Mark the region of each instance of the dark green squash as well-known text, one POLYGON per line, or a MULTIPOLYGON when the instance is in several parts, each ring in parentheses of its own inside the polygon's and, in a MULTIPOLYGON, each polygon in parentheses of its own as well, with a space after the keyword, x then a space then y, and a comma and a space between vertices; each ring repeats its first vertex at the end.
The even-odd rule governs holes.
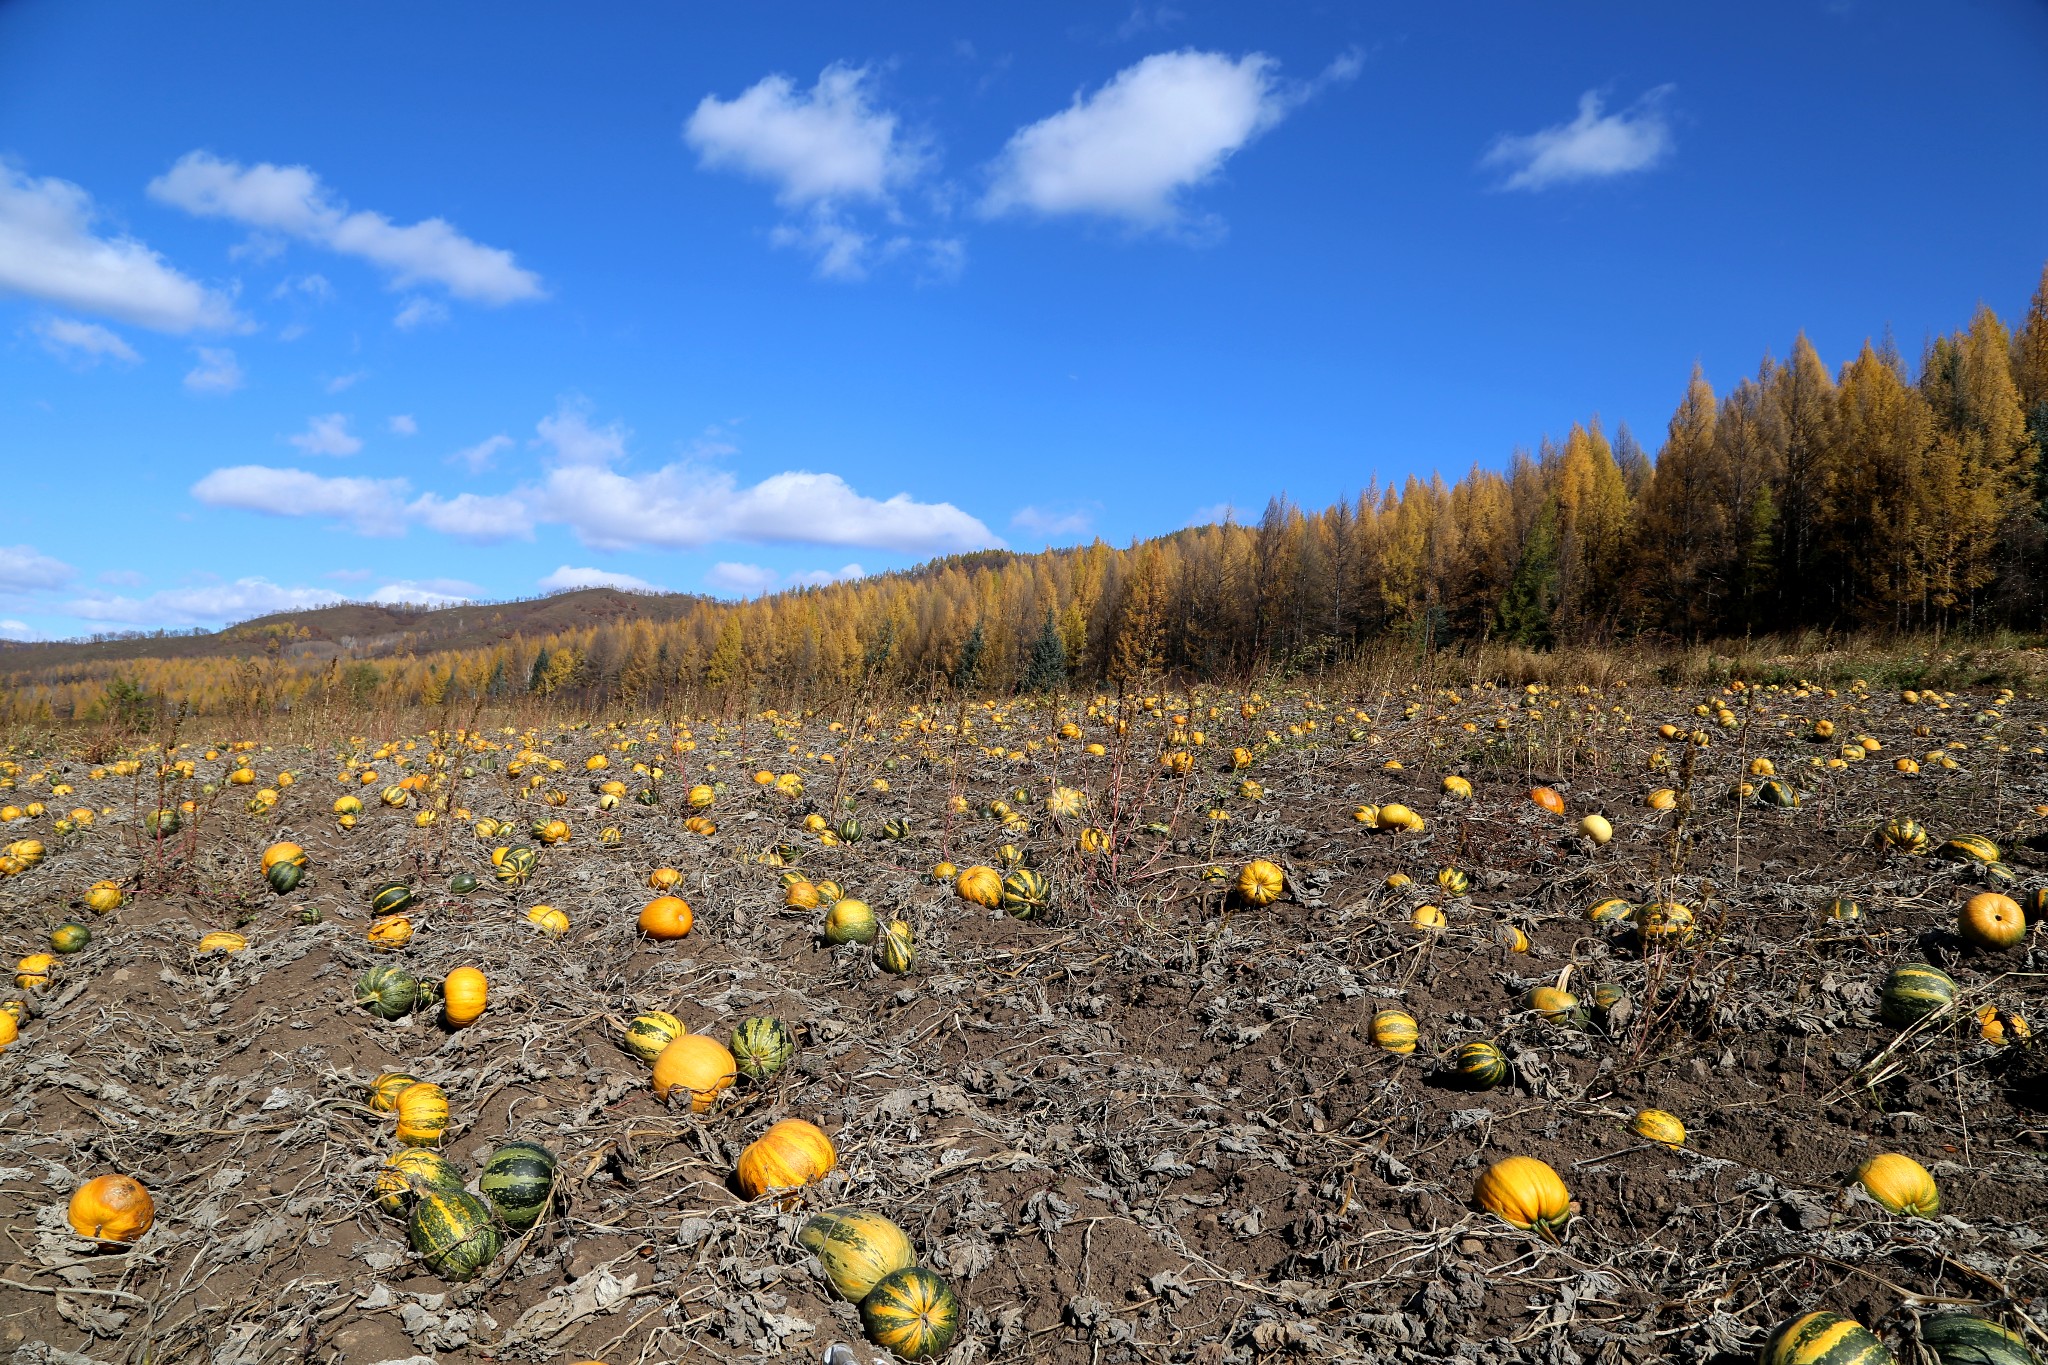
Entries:
POLYGON ((870 1340, 907 1360, 929 1360, 942 1354, 951 1346, 958 1332, 960 1305, 952 1289, 941 1277, 922 1267, 907 1267, 886 1274, 860 1303, 860 1316, 870 1340))
POLYGON ((450 879, 449 886, 451 893, 458 895, 465 895, 477 889, 480 884, 478 878, 471 873, 465 871, 454 874, 450 879))
POLYGON ((1986 1319, 1962 1313, 1945 1313, 1926 1318, 1921 1325, 1921 1340, 1943 1365, 2040 1365, 2020 1334, 1986 1319))
POLYGON ((1759 1355, 1760 1365, 1896 1365, 1896 1358, 1871 1332, 1853 1319, 1832 1312, 1812 1312, 1779 1326, 1759 1355))
POLYGON ((414 904, 415 897, 411 887, 403 883, 392 882, 381 885, 372 892, 370 907, 372 915, 379 916, 400 913, 414 904))
POLYGON ((281 861, 272 865, 266 875, 266 880, 273 891, 278 894, 287 894, 297 888, 305 874, 305 867, 303 863, 291 861, 281 861))
POLYGON ((436 1273, 450 1280, 465 1281, 473 1278, 491 1263, 502 1249, 502 1240, 487 1204, 467 1191, 431 1189, 419 1190, 408 1223, 408 1238, 413 1248, 436 1273))
POLYGON ((1047 879, 1036 871, 1018 867, 1001 880, 1001 904, 1012 917, 1020 919, 1033 919, 1042 915, 1050 902, 1051 890, 1047 879))
POLYGON ((747 1018, 733 1031, 730 1047, 739 1073, 756 1084, 765 1083, 781 1071, 794 1055, 797 1041, 786 1022, 773 1016, 747 1018))
POLYGON ((548 1150, 536 1144, 522 1141, 509 1143, 498 1148, 485 1163, 479 1182, 480 1192, 508 1227, 523 1231, 539 1219, 552 1199, 556 1178, 556 1160, 548 1150))
POLYGON ((1957 983, 1946 973, 1926 963, 1907 963, 1893 969, 1887 977, 1881 992, 1881 1017, 1885 1023, 1900 1029, 1907 1028, 1950 1004, 1958 989, 1957 983))
POLYGON ((392 964, 379 964, 372 967, 359 978, 355 988, 356 1003, 381 1018, 394 1021, 409 1014, 421 1003, 421 984, 411 972, 392 964))

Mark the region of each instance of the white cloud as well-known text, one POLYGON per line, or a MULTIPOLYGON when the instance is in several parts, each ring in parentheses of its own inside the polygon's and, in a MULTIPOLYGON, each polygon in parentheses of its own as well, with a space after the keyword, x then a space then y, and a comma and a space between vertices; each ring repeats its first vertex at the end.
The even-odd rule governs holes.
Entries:
POLYGON ((114 359, 130 364, 139 363, 142 357, 120 336, 104 326, 72 319, 59 317, 46 319, 34 325, 32 329, 49 352, 81 368, 93 368, 103 359, 114 359))
POLYGON ((1577 115, 1570 123, 1555 125, 1527 135, 1501 135, 1479 164, 1508 171, 1500 188, 1538 190, 1554 185, 1615 176, 1650 168, 1667 155, 1675 144, 1663 105, 1675 87, 1667 84, 1651 90, 1633 105, 1618 113, 1602 115, 1603 103, 1598 91, 1582 94, 1577 115))
POLYGON ((459 450, 449 457, 450 462, 462 464, 472 473, 479 473, 488 467, 497 454, 517 444, 508 436, 499 432, 482 441, 459 450))
POLYGON ((1215 524, 1244 524, 1242 511, 1229 502, 1225 502, 1198 509, 1191 514, 1185 525, 1189 527, 1197 527, 1215 524))
POLYGON ((540 298, 545 293, 539 276, 517 265, 512 252, 476 243, 438 217, 401 227, 378 212, 348 211, 307 167, 262 163, 249 167, 194 150, 149 184, 151 196, 197 215, 229 219, 257 229, 287 234, 372 263, 388 272, 395 288, 432 281, 464 300, 493 305, 540 298))
POLYGON ((448 321, 450 315, 446 307, 439 301, 423 296, 414 296, 406 300, 393 319, 393 325, 401 330, 410 331, 422 326, 443 324, 448 321))
POLYGON ((386 428, 389 433, 396 436, 409 437, 417 434, 418 426, 414 417, 408 414, 396 414, 387 419, 386 428))
POLYGON ((138 571, 128 570, 109 570, 101 572, 98 576, 98 581, 116 586, 139 587, 148 581, 147 576, 138 571))
POLYGON ((378 588, 365 600, 380 605, 404 604, 431 607, 459 605, 473 600, 479 590, 475 585, 451 580, 428 580, 423 582, 395 581, 378 588))
POLYGON ((1026 506, 1019 509, 1011 518, 1011 525, 1035 537, 1049 540, 1081 535, 1090 530, 1093 524, 1093 511, 1082 508, 1061 509, 1026 506))
POLYGON ((403 533, 406 511, 403 500, 408 487, 404 479, 330 478, 299 470, 250 465, 215 469, 192 486, 190 494, 202 504, 288 517, 316 517, 341 521, 365 536, 395 536, 403 533))
POLYGON ((228 299, 169 266, 161 255, 132 237, 95 235, 92 198, 78 185, 54 178, 34 179, 0 161, 0 290, 28 295, 66 307, 172 333, 233 328, 240 323, 228 299))
MULTIPOLYGON (((274 287, 269 296, 273 301, 286 299, 297 293, 323 302, 332 298, 334 293, 331 283, 317 272, 300 277, 287 277, 274 287)), ((283 249, 280 242, 279 251, 283 249)))
MULTIPOLYGON (((1257 52, 1236 60, 1222 54, 1186 50, 1152 55, 1123 70, 1094 93, 1078 93, 1068 108, 1015 132, 994 166, 994 182, 980 207, 989 217, 1022 210, 1047 215, 1079 213, 1115 218, 1142 228, 1172 227, 1183 218, 1182 193, 1216 176, 1229 157, 1279 122, 1307 94, 1305 89, 1288 90, 1276 79, 1277 61, 1257 52)), ((1355 63, 1331 70, 1325 78, 1341 78, 1356 70, 1355 63)))
POLYGON ((766 77, 729 102, 705 95, 685 125, 683 138, 698 154, 702 168, 731 169, 776 184, 778 201, 791 207, 856 199, 885 201, 893 188, 916 176, 924 161, 923 149, 898 135, 897 115, 873 108, 864 85, 867 70, 834 63, 825 69, 809 92, 798 92, 790 78, 779 74, 766 77))
POLYGON ((183 377, 183 384, 190 391, 203 394, 226 394, 241 388, 244 381, 244 374, 231 349, 221 348, 197 347, 198 364, 183 377))
POLYGON ((550 592, 598 587, 610 587, 631 592, 666 592, 665 588, 633 575, 590 567, 581 568, 563 565, 537 582, 540 589, 550 592))
POLYGON ((556 412, 538 421, 536 444, 550 447, 559 461, 568 464, 605 465, 623 459, 631 431, 616 420, 599 429, 590 425, 588 404, 579 399, 559 399, 556 412))
POLYGON ((526 497, 515 492, 502 495, 459 494, 447 499, 432 493, 422 494, 405 508, 408 517, 433 531, 478 543, 493 543, 511 539, 532 540, 534 532, 535 517, 526 497))
POLYGON ((286 441, 304 454, 341 457, 354 455, 362 449, 363 442, 348 431, 348 418, 344 414, 333 413, 309 417, 307 432, 285 437, 286 441))
POLYGON ((832 212, 817 209, 801 224, 779 224, 769 232, 769 241, 774 247, 798 250, 814 257, 816 274, 821 278, 854 281, 866 278, 866 254, 874 239, 856 229, 832 212))
POLYGON ((831 583, 854 580, 866 576, 864 568, 859 563, 850 563, 837 570, 818 570, 792 573, 789 580, 795 586, 823 586, 831 583))
POLYGON ((705 574, 704 581, 711 587, 741 594, 752 594, 765 592, 777 585, 780 576, 775 571, 764 566, 735 562, 718 562, 705 574))
POLYGON ((76 577, 76 572, 70 565, 44 554, 29 545, 0 546, 0 591, 30 591, 62 587, 76 577))
POLYGON ((325 389, 328 394, 338 394, 347 390, 368 376, 369 372, 360 370, 333 377, 326 382, 325 389))
POLYGON ((25 622, 17 619, 0 619, 0 638, 18 641, 32 641, 38 639, 38 633, 25 622))
POLYGON ((89 620, 145 627, 214 625, 282 612, 329 606, 345 600, 341 594, 325 588, 283 587, 259 576, 239 579, 233 582, 162 591, 140 599, 115 596, 95 596, 71 601, 63 607, 69 614, 89 620))

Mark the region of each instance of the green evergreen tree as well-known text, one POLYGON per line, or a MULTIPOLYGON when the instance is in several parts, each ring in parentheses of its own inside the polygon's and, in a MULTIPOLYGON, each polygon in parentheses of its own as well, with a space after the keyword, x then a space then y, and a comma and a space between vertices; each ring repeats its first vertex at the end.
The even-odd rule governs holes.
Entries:
POLYGON ((967 694, 972 691, 977 680, 981 662, 985 649, 985 632, 983 622, 977 621, 961 648, 953 670, 951 680, 955 689, 967 694))
POLYGON ((1509 641, 1533 647, 1545 647, 1553 641, 1552 614, 1556 605, 1559 552, 1558 515, 1553 501, 1545 503, 1532 528, 1498 611, 1498 629, 1509 641))
POLYGON ((551 661, 549 651, 543 646, 536 656, 528 681, 528 692, 539 693, 546 689, 551 661))
POLYGON ((1048 611, 1042 629, 1032 647, 1024 679, 1024 690, 1039 693, 1053 692, 1063 688, 1067 680, 1068 661, 1064 641, 1053 612, 1048 611))

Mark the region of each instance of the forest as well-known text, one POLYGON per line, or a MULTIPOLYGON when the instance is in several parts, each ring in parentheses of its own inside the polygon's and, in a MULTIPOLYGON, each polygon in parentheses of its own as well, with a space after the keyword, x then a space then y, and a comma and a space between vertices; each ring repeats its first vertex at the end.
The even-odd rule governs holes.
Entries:
POLYGON ((265 643, 243 658, 149 659, 5 673, 0 709, 12 721, 91 719, 173 706, 193 715, 250 714, 325 702, 437 706, 461 697, 540 696, 591 707, 796 705, 877 687, 991 693, 1111 685, 1145 676, 1243 678, 1326 669, 1391 636, 1440 646, 1488 640, 1535 647, 1636 640, 1691 641, 1818 629, 1876 632, 2038 630, 2048 585, 2048 268, 2024 318, 2012 327, 1981 305, 1963 329, 1931 339, 1910 364, 1887 336, 1832 369, 1805 336, 1720 394, 1695 367, 1652 459, 1624 425, 1609 436, 1596 416, 1511 457, 1504 471, 1475 465, 1454 482, 1413 477, 1316 511, 1275 496, 1257 523, 1202 525, 1136 544, 958 555, 904 571, 733 603, 701 598, 668 619, 624 621, 477 648, 346 659, 305 657, 279 644, 288 629, 250 633, 265 643))

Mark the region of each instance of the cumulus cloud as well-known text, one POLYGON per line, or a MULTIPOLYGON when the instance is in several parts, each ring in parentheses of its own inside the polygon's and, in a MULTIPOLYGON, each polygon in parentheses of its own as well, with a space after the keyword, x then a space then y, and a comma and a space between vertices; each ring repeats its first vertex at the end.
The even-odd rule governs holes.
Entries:
POLYGON ((398 414, 387 418, 386 429, 390 434, 402 437, 409 437, 417 434, 418 426, 414 417, 408 414, 398 414))
POLYGON ((495 543, 513 539, 532 540, 536 518, 528 495, 521 492, 499 495, 463 493, 448 498, 425 492, 406 506, 404 515, 428 529, 475 543, 495 543))
POLYGON ((1675 87, 1668 84, 1654 88, 1626 110, 1604 115, 1602 98, 1596 90, 1582 94, 1575 119, 1525 135, 1504 134, 1498 137, 1479 164, 1507 172, 1500 188, 1536 190, 1579 181, 1608 178, 1653 167, 1673 149, 1674 141, 1664 105, 1675 87))
POLYGON ((363 447, 363 441, 348 431, 348 418, 345 414, 332 413, 309 418, 307 431, 285 437, 286 441, 306 455, 345 457, 358 453, 363 447))
POLYGON ((826 68, 808 92, 800 92, 786 75, 769 75, 729 102, 705 95, 684 126, 683 139, 697 152, 702 168, 734 170, 774 184, 779 202, 792 207, 854 199, 884 201, 892 189, 914 177, 923 164, 923 149, 898 135, 897 115, 873 107, 865 85, 867 70, 836 63, 826 68))
POLYGON ((206 287, 170 266, 160 254, 130 236, 100 236, 93 230, 96 214, 90 195, 77 184, 53 178, 35 179, 0 161, 0 290, 23 294, 69 308, 175 334, 233 328, 241 323, 226 296, 206 287))
POLYGON ((25 622, 17 619, 7 618, 0 620, 0 638, 17 641, 32 641, 38 638, 38 633, 25 622))
POLYGON ((864 568, 859 563, 850 563, 836 570, 815 570, 790 574, 789 580, 794 586, 823 586, 831 583, 854 580, 866 576, 864 568))
POLYGON ((472 473, 479 473, 488 468, 497 454, 517 444, 508 436, 499 432, 482 441, 454 452, 449 458, 450 462, 461 464, 472 473))
POLYGON ((365 536, 395 536, 403 533, 407 511, 404 501, 406 480, 319 476, 302 470, 247 465, 216 469, 191 486, 191 495, 205 505, 289 517, 315 517, 340 521, 365 536))
POLYGON ((590 567, 563 566, 539 580, 538 587, 549 592, 597 587, 607 587, 636 592, 666 592, 665 588, 633 575, 590 567))
POLYGON ((44 554, 29 545, 0 546, 0 591, 20 592, 60 588, 76 577, 76 570, 66 563, 44 554))
POLYGON ((1077 93, 1068 108, 1015 132, 993 166, 993 183, 979 206, 987 217, 1025 211, 1042 215, 1087 214, 1120 220, 1138 228, 1167 228, 1183 221, 1185 192, 1215 177, 1232 155, 1275 125, 1322 83, 1351 77, 1358 70, 1356 57, 1341 58, 1317 82, 1289 87, 1278 78, 1278 62, 1259 52, 1235 59, 1220 53, 1185 50, 1152 55, 1121 71, 1098 91, 1077 93))
POLYGON ((756 594, 768 591, 778 584, 780 576, 772 569, 755 564, 736 562, 718 562, 704 576, 704 580, 711 588, 742 594, 756 594))
POLYGON ((474 600, 480 590, 474 585, 458 580, 437 579, 422 581, 399 580, 385 584, 369 595, 366 601, 381 605, 413 605, 435 607, 458 605, 474 600))
POLYGON ((244 374, 231 348, 196 347, 195 352, 199 362, 183 377, 183 384, 190 391, 201 394, 229 394, 243 386, 244 374))
POLYGON ((151 196, 195 215, 228 219, 259 230, 284 234, 368 261, 388 273, 393 287, 406 288, 423 282, 438 284, 460 299, 498 306, 544 296, 541 278, 517 264, 512 252, 474 242, 440 217, 400 226, 379 212, 348 210, 308 167, 262 163, 248 167, 198 150, 181 157, 165 174, 149 182, 151 196))
POLYGON ((121 596, 91 596, 70 601, 62 608, 69 614, 83 619, 141 627, 216 625, 281 612, 329 606, 345 600, 341 594, 325 588, 285 587, 258 576, 239 579, 234 582, 168 590, 137 598, 121 596))
POLYGON ((625 445, 632 432, 616 420, 598 428, 591 424, 588 404, 577 397, 559 400, 556 412, 538 421, 536 444, 551 448, 554 458, 566 464, 585 465, 608 465, 624 459, 625 445))
POLYGON ((1012 516, 1011 525, 1033 537, 1049 540, 1065 538, 1085 534, 1093 526, 1093 510, 1084 508, 1046 508, 1035 506, 1024 506, 1012 516))
POLYGON ((72 319, 59 317, 42 320, 31 328, 47 351, 80 368, 92 368, 105 358, 131 364, 139 363, 142 357, 120 336, 104 326, 72 319))

